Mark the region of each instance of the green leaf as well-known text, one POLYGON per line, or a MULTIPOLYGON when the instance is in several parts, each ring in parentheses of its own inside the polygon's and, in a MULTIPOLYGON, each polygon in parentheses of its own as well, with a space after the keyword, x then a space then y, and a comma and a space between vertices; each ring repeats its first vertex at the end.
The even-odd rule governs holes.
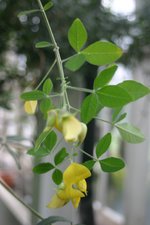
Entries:
POLYGON ((121 121, 125 118, 126 118, 127 114, 128 113, 124 113, 122 114, 116 119, 115 123, 117 123, 121 121))
POLYGON ((84 123, 88 123, 89 122, 97 115, 98 111, 100 111, 103 107, 100 103, 97 95, 95 94, 91 94, 87 96, 82 103, 81 108, 81 119, 84 123))
POLYGON ((48 95, 49 95, 52 90, 53 86, 53 84, 50 78, 46 79, 43 85, 43 92, 48 95))
POLYGON ((87 61, 88 62, 94 65, 101 66, 99 65, 104 65, 112 63, 117 60, 117 59, 121 57, 122 53, 122 50, 114 44, 110 43, 111 42, 97 41, 86 48, 80 53, 84 54, 87 61))
POLYGON ((63 217, 59 216, 51 216, 49 217, 45 219, 44 219, 38 223, 36 224, 39 225, 50 225, 57 222, 61 222, 70 223, 71 225, 71 221, 63 217))
POLYGON ((48 131, 43 131, 36 140, 35 143, 35 149, 38 150, 40 146, 44 141, 51 131, 50 130, 48 131))
POLYGON ((42 91, 36 90, 32 91, 22 93, 20 97, 24 100, 28 100, 26 101, 33 100, 39 100, 45 97, 45 95, 42 91))
POLYGON ((150 88, 149 88, 138 82, 133 80, 127 80, 123 82, 117 85, 122 88, 128 92, 132 99, 132 101, 134 101, 140 98, 141 98, 146 95, 150 94, 150 88))
POLYGON ((115 126, 118 130, 120 134, 124 140, 130 143, 136 144, 137 143, 143 142, 144 140, 144 136, 139 129, 130 124, 126 123, 122 123, 120 124, 116 124, 115 126))
POLYGON ((104 172, 115 172, 120 170, 125 167, 125 164, 123 160, 119 158, 111 157, 107 158, 104 159, 99 161, 102 169, 104 172))
POLYGON ((104 86, 110 82, 116 71, 118 67, 116 66, 118 65, 113 65, 108 67, 104 70, 99 72, 98 76, 95 78, 94 83, 94 89, 98 89, 104 86))
POLYGON ((19 17, 22 16, 27 15, 41 11, 40 9, 34 9, 32 10, 28 10, 20 12, 17 16, 19 17))
POLYGON ((113 109, 112 119, 113 123, 116 119, 117 121, 118 116, 120 113, 123 107, 118 107, 113 109))
POLYGON ((104 154, 107 150, 109 147, 111 143, 111 133, 107 133, 98 143, 96 147, 96 154, 97 158, 98 158, 104 154))
POLYGON ((86 161, 82 164, 90 170, 92 170, 93 166, 94 166, 95 162, 94 160, 90 160, 86 161))
POLYGON ((34 172, 38 174, 41 174, 46 173, 51 170, 55 168, 54 167, 51 163, 42 163, 37 165, 32 169, 33 171, 34 172))
POLYGON ((50 130, 48 131, 44 131, 40 134, 35 143, 35 147, 36 151, 38 150, 42 143, 43 144, 44 144, 46 148, 48 148, 50 152, 52 150, 55 145, 57 141, 57 136, 55 132, 54 131, 50 131, 50 130))
POLYGON ((43 41, 36 43, 35 47, 38 48, 45 48, 53 46, 52 44, 46 41, 43 41))
POLYGON ((45 11, 50 10, 48 9, 52 8, 53 4, 51 1, 49 1, 43 6, 45 7, 43 7, 45 11))
POLYGON ((67 153, 65 148, 63 148, 55 155, 54 159, 55 165, 57 165, 63 162, 64 160, 69 154, 67 153))
POLYGON ((46 113, 51 109, 52 105, 52 103, 50 99, 48 98, 44 98, 46 99, 42 99, 40 103, 40 109, 42 113, 46 113))
POLYGON ((87 40, 87 33, 85 28, 83 24, 80 19, 77 18, 72 24, 68 32, 68 38, 69 42, 73 49, 77 52, 81 51, 80 50, 86 42, 87 40))
POLYGON ((112 108, 120 107, 125 105, 132 101, 132 99, 130 95, 125 90, 120 87, 116 85, 108 85, 110 86, 106 86, 101 89, 100 90, 96 92, 98 94, 100 103, 104 106, 112 108))
POLYGON ((84 64, 85 60, 85 56, 81 54, 76 54, 78 55, 75 55, 70 58, 69 59, 65 64, 65 67, 71 71, 74 71, 72 72, 76 71, 84 64))
POLYGON ((63 176, 62 172, 58 169, 55 169, 52 175, 52 180, 53 178, 54 183, 58 185, 62 182, 63 176))
POLYGON ((27 153, 28 154, 39 158, 44 157, 50 154, 51 150, 52 149, 50 149, 45 146, 41 146, 38 150, 34 148, 29 149, 27 153))

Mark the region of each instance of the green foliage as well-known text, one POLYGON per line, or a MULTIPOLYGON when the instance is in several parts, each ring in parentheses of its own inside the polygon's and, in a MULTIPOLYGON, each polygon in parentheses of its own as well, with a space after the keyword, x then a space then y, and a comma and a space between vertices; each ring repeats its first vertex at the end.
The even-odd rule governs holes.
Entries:
POLYGON ((100 102, 98 97, 97 94, 93 93, 86 97, 82 103, 81 108, 81 120, 85 123, 89 123, 97 114, 103 107, 100 102))
POLYGON ((135 101, 139 99, 140 98, 144 97, 146 95, 150 94, 150 88, 149 88, 138 82, 133 80, 127 80, 119 84, 120 87, 124 89, 124 90, 128 92, 132 99, 132 101, 135 101))
POLYGON ((125 164, 123 160, 122 159, 113 157, 108 157, 110 158, 106 158, 104 159, 99 161, 100 163, 100 165, 103 171, 106 172, 115 172, 120 170, 124 168, 125 166, 125 164))
MULTIPOLYGON (((45 11, 49 10, 54 4, 49 0, 43 7, 39 0, 38 3, 40 9, 31 10, 22 12, 19 16, 28 15, 32 16, 32 13, 40 12, 44 19, 48 31, 49 41, 43 41, 37 42, 35 46, 38 53, 42 55, 44 51, 50 51, 53 64, 45 75, 33 91, 26 92, 20 95, 24 101, 37 100, 44 120, 46 119, 46 128, 41 132, 36 140, 34 145, 28 152, 30 155, 41 158, 50 155, 51 157, 50 162, 40 163, 33 168, 33 172, 40 174, 48 172, 52 170, 52 179, 56 185, 60 185, 63 181, 63 173, 58 166, 68 158, 72 163, 76 154, 77 146, 82 142, 83 142, 87 132, 87 127, 84 123, 88 123, 95 118, 108 123, 112 126, 116 127, 124 140, 130 143, 140 143, 145 139, 139 129, 127 123, 117 123, 124 119, 127 114, 121 112, 122 108, 126 105, 150 93, 150 89, 142 84, 131 80, 125 81, 116 85, 109 85, 117 69, 117 65, 112 64, 122 56, 122 50, 115 44, 109 41, 98 41, 92 40, 90 45, 87 44, 87 39, 92 32, 88 26, 89 33, 88 35, 84 25, 80 19, 75 19, 71 25, 68 32, 68 38, 70 46, 75 50, 76 54, 68 56, 63 61, 60 52, 60 47, 56 42, 53 32, 49 23, 47 15, 45 11), (104 70, 100 71, 94 81, 93 88, 92 90, 86 88, 72 87, 65 73, 64 66, 72 72, 75 72, 81 68, 86 61, 93 66, 106 66, 104 70), (80 111, 73 107, 67 92, 69 88, 75 90, 90 93, 82 102, 80 111), (55 93, 51 79, 47 78, 54 68, 55 64, 58 66, 56 70, 59 75, 59 82, 58 93, 55 93), (57 143, 57 136, 54 130, 55 128, 61 133, 64 140, 69 143, 72 152, 68 154, 67 150, 63 148, 58 151, 57 147, 59 146, 61 139, 57 143), (106 107, 112 108, 114 112, 112 117, 112 121, 107 121, 97 117, 98 113, 106 107), (80 113, 82 124, 76 117, 76 113, 80 113), (52 97, 57 97, 59 101, 52 101, 52 97)), ((97 142, 95 153, 94 157, 80 148, 78 149, 92 159, 84 162, 83 165, 92 170, 93 166, 98 162, 104 172, 115 172, 125 167, 124 161, 120 158, 110 157, 102 159, 100 157, 109 149, 112 139, 110 131, 97 142)), ((56 222, 71 222, 61 217, 48 217, 37 224, 40 225, 45 225, 52 224, 56 222)), ((60 42, 65 48, 64 42, 60 38, 60 42)), ((96 40, 102 40, 101 36, 96 40)), ((67 196, 67 201, 71 200, 67 196)), ((77 191, 80 191, 79 186, 77 191)), ((82 166, 86 171, 88 170, 82 166)))
POLYGON ((50 78, 46 79, 46 80, 43 85, 43 92, 48 95, 49 95, 52 90, 53 86, 53 84, 50 78))
POLYGON ((37 42, 35 46, 37 48, 45 48, 53 46, 50 42, 44 41, 40 41, 42 42, 37 42))
POLYGON ((80 19, 75 19, 68 32, 68 38, 69 42, 73 49, 77 52, 79 52, 86 42, 87 40, 87 33, 85 28, 83 24, 80 19))
POLYGON ((84 55, 80 54, 76 54, 78 55, 75 55, 69 58, 67 62, 65 63, 65 67, 71 71, 75 72, 76 71, 85 63, 85 59, 84 55))
POLYGON ((44 98, 45 97, 45 93, 41 92, 43 91, 37 90, 32 90, 34 91, 30 91, 28 92, 22 93, 20 97, 24 100, 28 101, 31 100, 40 100, 44 98))
POLYGON ((144 141, 144 136, 139 129, 132 125, 127 123, 123 123, 121 124, 117 124, 115 125, 123 139, 128 142, 131 143, 135 143, 133 144, 139 143, 144 141))
POLYGON ((67 153, 65 148, 63 148, 55 155, 54 159, 55 165, 57 165, 63 162, 65 159, 69 154, 67 153))
POLYGON ((35 142, 35 151, 39 150, 39 148, 42 144, 46 146, 45 147, 49 149, 49 151, 51 151, 55 145, 57 141, 57 136, 55 132, 50 130, 48 131, 43 131, 39 136, 35 142))
POLYGON ((111 143, 111 133, 107 133, 102 139, 101 138, 96 147, 96 154, 97 158, 98 158, 104 154, 108 149, 111 143))
POLYGON ((36 174, 41 174, 46 173, 55 168, 54 167, 51 163, 42 163, 37 165, 33 168, 33 172, 38 173, 36 174))
POLYGON ((85 166, 90 170, 92 170, 93 166, 94 166, 95 162, 94 160, 90 160, 86 161, 82 164, 85 166))
POLYGON ((99 72, 94 81, 94 89, 96 90, 106 85, 110 82, 114 75, 118 67, 116 66, 118 65, 114 65, 107 67, 107 68, 99 72))
POLYGON ((84 54, 87 61, 88 62, 91 64, 99 66, 106 65, 112 63, 121 57, 122 53, 122 50, 114 44, 113 44, 109 42, 97 41, 86 48, 80 53, 84 54))
POLYGON ((51 7, 52 9, 53 3, 52 1, 48 1, 44 6, 45 7, 43 7, 45 11, 49 10, 51 7))
POLYGON ((53 178, 54 183, 58 185, 61 184, 63 178, 63 174, 62 174, 61 170, 57 169, 55 169, 52 175, 52 180, 53 178))
POLYGON ((41 100, 40 105, 40 109, 43 114, 46 114, 52 107, 52 103, 50 99, 49 98, 45 98, 41 100))
POLYGON ((121 107, 127 104, 132 101, 132 99, 128 92, 122 88, 116 85, 111 85, 101 88, 98 92, 97 90, 98 97, 99 95, 99 100, 102 105, 107 107, 114 108, 121 107))
POLYGON ((128 113, 124 113, 120 115, 115 121, 115 123, 117 123, 121 121, 126 118, 127 114, 128 113))

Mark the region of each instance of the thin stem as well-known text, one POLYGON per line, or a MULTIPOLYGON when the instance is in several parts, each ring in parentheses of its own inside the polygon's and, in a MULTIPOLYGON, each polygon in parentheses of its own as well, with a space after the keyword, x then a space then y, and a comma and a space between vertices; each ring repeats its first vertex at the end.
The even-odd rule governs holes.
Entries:
POLYGON ((94 93, 94 91, 90 89, 77 87, 69 86, 67 84, 67 89, 69 89, 77 91, 90 93, 94 93))
POLYGON ((57 62, 57 67, 58 65, 59 72, 61 79, 62 85, 63 101, 63 106, 65 109, 67 105, 66 94, 67 96, 66 87, 66 82, 65 78, 64 73, 62 62, 61 56, 60 55, 59 48, 55 40, 55 38, 52 31, 51 27, 46 14, 44 10, 43 6, 41 2, 41 0, 37 0, 39 6, 41 11, 47 28, 49 35, 49 36, 54 47, 54 51, 57 62))
POLYGON ((25 203, 11 188, 1 179, 0 180, 0 184, 12 195, 23 205, 29 210, 36 216, 40 219, 43 220, 45 219, 35 210, 30 206, 25 203))
POLYGON ((84 149, 79 148, 79 152, 80 151, 84 154, 96 161, 97 161, 97 158, 96 158, 83 150, 84 149))
POLYGON ((96 119, 109 124, 112 125, 114 125, 112 122, 102 119, 98 117, 93 117, 96 119))
POLYGON ((62 60, 62 64, 63 63, 67 61, 73 57, 77 55, 79 55, 77 54, 79 53, 75 54, 67 58, 62 60))
POLYGON ((56 58, 53 63, 50 67, 49 69, 43 78, 40 82, 35 89, 36 91, 38 89, 48 76, 52 70, 56 63, 56 58))

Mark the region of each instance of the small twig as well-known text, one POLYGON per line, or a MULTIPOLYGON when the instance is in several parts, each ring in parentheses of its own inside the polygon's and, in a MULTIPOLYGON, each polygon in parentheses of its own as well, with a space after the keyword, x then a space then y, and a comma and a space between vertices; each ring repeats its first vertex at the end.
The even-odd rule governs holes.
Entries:
POLYGON ((0 178, 0 184, 13 196, 23 205, 36 216, 40 219, 43 220, 45 219, 34 209, 23 201, 10 187, 0 178))
POLYGON ((77 91, 90 93, 94 93, 94 91, 90 89, 77 87, 69 86, 67 84, 67 89, 69 89, 77 91))
POLYGON ((56 61, 55 59, 52 65, 51 65, 48 71, 40 82, 35 89, 36 91, 38 89, 48 76, 52 70, 56 63, 56 61))

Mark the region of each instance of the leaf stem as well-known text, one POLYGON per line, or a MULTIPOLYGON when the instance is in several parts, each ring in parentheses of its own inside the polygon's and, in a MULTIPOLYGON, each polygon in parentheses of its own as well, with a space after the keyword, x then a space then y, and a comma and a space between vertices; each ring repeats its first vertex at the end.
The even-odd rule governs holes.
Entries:
POLYGON ((62 86, 61 89, 62 87, 63 99, 63 106, 65 109, 68 104, 66 97, 67 95, 66 86, 66 82, 63 68, 62 61, 60 54, 58 45, 57 44, 53 33, 49 22, 43 6, 41 2, 41 0, 37 0, 37 2, 39 6, 43 16, 43 18, 45 22, 49 35, 49 36, 54 47, 53 51, 54 51, 57 62, 57 64, 59 72, 61 79, 62 86))
POLYGON ((23 201, 10 187, 0 178, 0 184, 13 196, 23 205, 29 210, 37 217, 42 220, 44 219, 37 211, 23 201))
POLYGON ((94 91, 90 89, 85 88, 75 87, 67 85, 67 89, 69 89, 77 91, 90 93, 94 93, 94 91))
POLYGON ((96 158, 85 151, 83 149, 79 148, 79 152, 80 151, 84 154, 96 161, 97 161, 97 158, 96 158))
POLYGON ((56 63, 56 58, 53 63, 50 67, 49 69, 43 78, 40 82, 35 89, 36 91, 38 89, 48 76, 52 70, 56 63))
POLYGON ((62 64, 63 63, 67 61, 73 57, 77 55, 79 55, 77 54, 79 53, 75 54, 69 57, 62 60, 62 64))
POLYGON ((96 119, 109 124, 112 125, 114 125, 112 122, 102 119, 98 117, 93 117, 96 119))

